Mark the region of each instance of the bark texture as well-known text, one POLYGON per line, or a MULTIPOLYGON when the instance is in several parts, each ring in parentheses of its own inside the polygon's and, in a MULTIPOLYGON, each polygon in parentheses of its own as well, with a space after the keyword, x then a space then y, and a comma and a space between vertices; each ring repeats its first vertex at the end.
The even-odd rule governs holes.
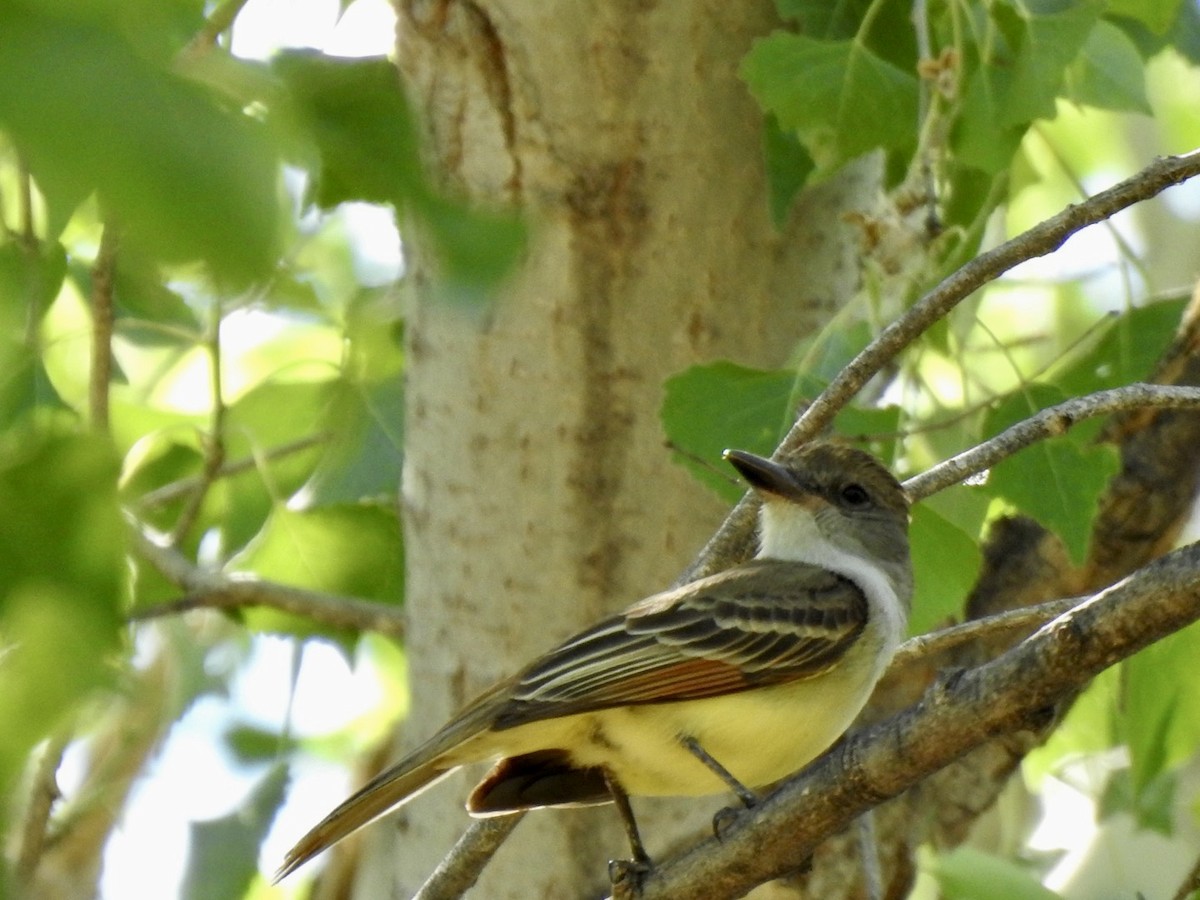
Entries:
MULTIPOLYGON (((670 460, 658 418, 664 379, 694 363, 727 357, 754 366, 782 364, 797 339, 821 324, 854 292, 859 280, 854 233, 844 214, 869 212, 877 198, 877 170, 868 163, 800 199, 789 226, 777 231, 768 217, 759 114, 735 70, 751 41, 773 25, 771 4, 607 2, 502 0, 474 3, 406 1, 399 6, 398 60, 427 130, 430 164, 450 189, 482 204, 515 205, 535 229, 526 260, 492 305, 480 313, 447 304, 436 293, 436 273, 416 242, 410 243, 411 298, 404 486, 410 619, 408 641, 413 707, 402 743, 410 744, 430 733, 473 694, 592 619, 670 584, 721 519, 724 509, 670 460)), ((540 813, 527 817, 490 865, 476 893, 491 898, 587 896, 604 887, 605 860, 627 852, 614 815, 603 809, 540 813)), ((426 794, 368 834, 356 892, 361 898, 410 894, 466 826, 464 780, 458 777, 426 794)), ((670 839, 662 822, 682 808, 668 803, 662 813, 640 804, 652 853, 670 839)), ((705 823, 717 805, 690 803, 686 806, 705 823)))

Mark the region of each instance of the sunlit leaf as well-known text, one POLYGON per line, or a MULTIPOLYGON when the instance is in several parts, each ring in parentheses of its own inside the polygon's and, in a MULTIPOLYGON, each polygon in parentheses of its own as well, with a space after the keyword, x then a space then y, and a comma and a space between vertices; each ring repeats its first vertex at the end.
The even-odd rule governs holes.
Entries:
POLYGON ((365 497, 395 497, 399 488, 403 451, 404 398, 403 383, 399 377, 389 377, 373 383, 339 383, 337 400, 331 405, 329 426, 332 435, 321 460, 305 488, 305 495, 313 505, 353 501, 365 497))
POLYGON ((1081 51, 1103 8, 1099 3, 1085 2, 1057 7, 1001 2, 991 5, 985 34, 980 36, 979 61, 968 76, 962 102, 962 112, 954 127, 954 146, 960 162, 996 174, 1008 165, 1029 123, 1039 118, 1053 118, 1067 67, 1081 51))
POLYGON ((111 663, 122 637, 124 530, 116 499, 117 463, 106 441, 91 437, 49 437, 9 434, 0 453, 0 604, 0 630, 6 646, 0 661, 0 721, 6 723, 0 745, 0 785, 8 796, 26 754, 95 689, 112 681, 111 663))
POLYGON ((470 209, 437 196, 422 176, 415 129, 393 62, 383 58, 337 58, 309 51, 289 51, 278 56, 273 65, 291 91, 296 110, 314 139, 319 159, 314 200, 325 209, 348 200, 388 203, 415 214, 429 230, 451 294, 477 299, 473 292, 487 292, 510 268, 525 244, 525 227, 511 214, 470 209))
POLYGON ((944 900, 1058 900, 1060 895, 1042 885, 1036 876, 1012 861, 964 846, 937 858, 932 870, 944 900))
POLYGON ((265 128, 237 110, 228 109, 213 94, 171 72, 167 60, 145 56, 118 28, 119 16, 110 21, 95 16, 46 13, 40 5, 0 4, 0 122, 24 153, 35 178, 50 202, 55 219, 64 223, 70 210, 53 209, 58 202, 73 204, 98 190, 107 213, 120 223, 124 242, 163 260, 204 260, 218 276, 240 283, 266 274, 277 252, 276 150, 265 128))
POLYGON ((1121 672, 1119 667, 1112 667, 1101 672, 1072 704, 1065 718, 1041 747, 1035 749, 1026 757, 1022 767, 1026 777, 1036 790, 1045 775, 1061 772, 1063 766, 1084 756, 1109 750, 1121 742, 1118 733, 1119 701, 1121 672))
MULTIPOLYGON (((403 547, 399 522, 394 506, 379 504, 342 504, 297 511, 277 506, 260 534, 229 563, 230 571, 252 572, 260 577, 307 589, 394 604, 403 597, 403 547)), ((319 629, 298 619, 267 610, 251 610, 245 614, 247 623, 259 629, 320 633, 319 629)))
POLYGON ((1109 0, 1108 9, 1110 14, 1127 18, 1140 22, 1153 32, 1163 35, 1175 21, 1181 6, 1185 5, 1185 0, 1109 0))
MULTIPOLYGON (((707 365, 694 366, 668 379, 661 415, 665 431, 678 460, 699 480, 730 501, 738 499, 745 489, 722 460, 722 450, 732 447, 770 456, 793 422, 798 402, 816 397, 826 385, 821 379, 785 370, 756 370, 721 361, 707 365)), ((834 420, 834 433, 842 438, 869 443, 869 449, 886 460, 890 458, 900 414, 897 407, 871 408, 847 407, 834 420)))

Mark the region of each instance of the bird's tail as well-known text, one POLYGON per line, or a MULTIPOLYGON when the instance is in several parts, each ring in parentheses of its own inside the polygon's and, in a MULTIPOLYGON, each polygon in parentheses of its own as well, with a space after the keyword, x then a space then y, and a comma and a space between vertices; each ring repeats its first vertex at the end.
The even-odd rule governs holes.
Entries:
POLYGON ((383 772, 331 812, 298 841, 288 853, 272 880, 276 883, 317 855, 351 833, 417 794, 457 768, 459 764, 436 757, 413 765, 411 758, 383 772))

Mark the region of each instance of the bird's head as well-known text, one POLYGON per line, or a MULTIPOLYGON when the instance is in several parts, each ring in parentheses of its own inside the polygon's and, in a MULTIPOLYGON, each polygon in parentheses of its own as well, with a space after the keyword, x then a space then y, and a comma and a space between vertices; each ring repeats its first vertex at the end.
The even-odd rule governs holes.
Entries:
POLYGON ((910 604, 913 585, 908 537, 908 499, 894 476, 873 456, 859 449, 828 443, 811 443, 776 462, 741 450, 727 450, 724 455, 762 499, 759 557, 808 562, 853 577, 863 562, 882 570, 903 603, 910 604))

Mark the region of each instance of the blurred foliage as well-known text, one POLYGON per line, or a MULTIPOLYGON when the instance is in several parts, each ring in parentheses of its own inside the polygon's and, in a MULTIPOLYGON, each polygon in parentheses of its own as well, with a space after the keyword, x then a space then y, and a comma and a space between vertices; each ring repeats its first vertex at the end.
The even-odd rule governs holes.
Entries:
MULTIPOLYGON (((446 297, 482 302, 523 252, 526 229, 506 211, 471 209, 436 191, 417 161, 417 126, 390 62, 288 49, 260 62, 205 41, 206 16, 237 7, 191 0, 2 0, 0 7, 0 550, 0 789, 11 799, 47 736, 72 733, 85 748, 103 731, 106 700, 132 696, 158 660, 175 667, 165 729, 203 696, 231 691, 256 635, 285 635, 300 647, 330 646, 372 672, 388 711, 403 701, 396 647, 271 610, 239 611, 214 628, 126 626, 125 617, 179 599, 182 587, 131 547, 134 529, 172 547, 188 566, 398 605, 403 597, 403 547, 395 500, 403 454, 403 331, 396 272, 372 272, 348 232, 353 215, 380 206, 426 241, 446 297)), ((862 154, 882 149, 891 190, 888 210, 848 224, 863 234, 866 276, 861 294, 819 333, 799 341, 789 365, 765 372, 718 360, 678 373, 666 383, 662 422, 674 453, 705 485, 731 501, 742 492, 719 456, 728 445, 769 453, 796 415, 895 313, 983 245, 1032 225, 1157 153, 1199 146, 1200 14, 1183 0, 927 3, 915 30, 901 0, 776 0, 785 27, 755 43, 740 72, 763 109, 772 216, 786 223, 796 195, 862 154), (925 230, 931 210, 941 215, 938 236, 925 230)), ((1173 334, 1194 267, 1196 196, 1182 191, 1074 238, 1052 261, 1032 262, 963 305, 836 418, 835 430, 909 473, 953 454, 1059 399, 1144 378, 1173 334)), ((1128 756, 1094 792, 1105 813, 1127 812, 1164 831, 1179 800, 1177 771, 1200 746, 1200 710, 1186 688, 1194 678, 1193 628, 1098 679, 1029 767, 1031 781, 1123 749, 1128 756)), ((1077 559, 1084 553, 1097 498, 1115 463, 1088 425, 997 467, 985 483, 955 487, 915 509, 912 534, 919 589, 912 626, 920 632, 954 617, 979 568, 979 539, 996 515, 1019 509, 1058 532, 1077 559)), ((259 777, 240 810, 194 827, 186 896, 238 896, 265 889, 255 875, 258 851, 285 792, 289 754, 347 756, 352 733, 379 736, 389 718, 384 713, 317 739, 251 721, 226 730, 223 749, 259 777)), ((1047 896, 1030 873, 1009 862, 956 853, 932 867, 945 896, 1047 896)), ((6 802, 0 825, 21 812, 6 802)))
MULTIPOLYGON (((0 529, 0 712, 6 725, 0 748, 0 789, 13 798, 34 749, 51 733, 98 741, 105 726, 89 701, 153 670, 155 663, 136 658, 124 617, 179 598, 181 586, 131 548, 131 530, 173 547, 184 565, 396 605, 403 597, 403 553, 396 498, 403 447, 403 325, 395 271, 382 271, 356 250, 346 224, 370 205, 422 229, 448 296, 484 302, 524 245, 524 226, 507 212, 472 209, 438 193, 422 172, 413 122, 392 64, 386 58, 339 58, 313 51, 283 51, 267 62, 236 57, 206 29, 241 4, 211 6, 199 0, 9 0, 0 4, 0 494, 5 512, 0 529)), ((241 897, 257 869, 258 848, 284 795, 284 768, 274 766, 240 812, 194 829, 187 896, 241 897)), ((196 659, 160 641, 157 658, 170 658, 181 692, 169 709, 180 716, 203 694, 224 691, 250 646, 196 635, 196 659)), ((357 635, 257 608, 231 617, 243 630, 332 640, 346 658, 361 657, 357 635)), ((252 762, 260 768, 296 742, 274 732, 274 752, 252 762)), ((0 819, 21 811, 6 802, 0 819)))

